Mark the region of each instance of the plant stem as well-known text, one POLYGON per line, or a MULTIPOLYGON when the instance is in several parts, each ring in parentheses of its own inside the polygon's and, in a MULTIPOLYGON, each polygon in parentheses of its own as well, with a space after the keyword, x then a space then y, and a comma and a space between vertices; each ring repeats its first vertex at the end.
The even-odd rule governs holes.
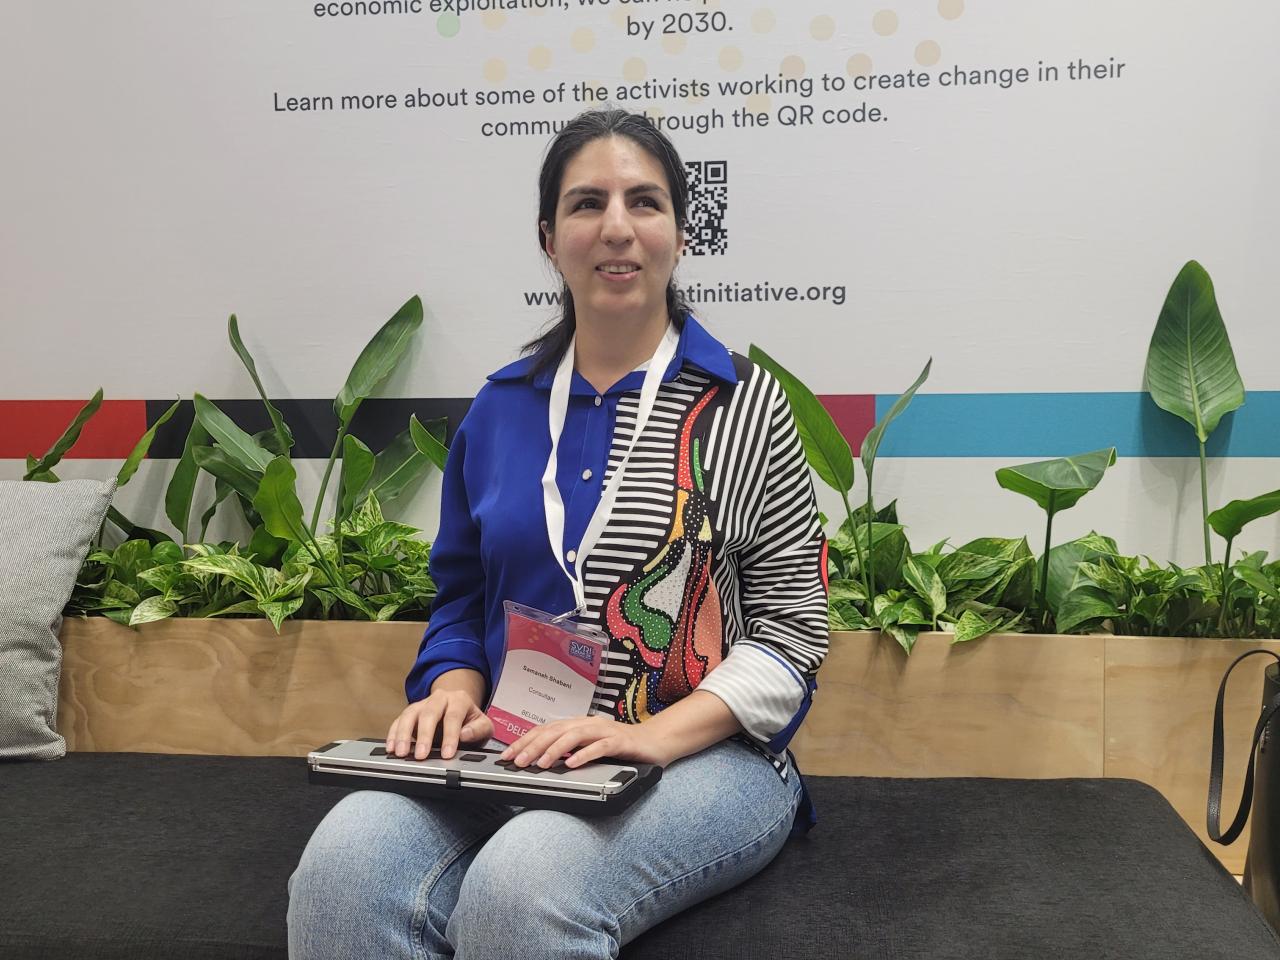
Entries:
POLYGON ((344 563, 344 539, 342 531, 343 524, 342 505, 345 483, 345 457, 340 465, 336 498, 336 504, 334 522, 334 538, 337 551, 338 565, 340 570, 344 563))
POLYGON ((1205 441, 1199 440, 1199 456, 1202 504, 1202 515, 1205 561, 1206 567, 1212 563, 1211 554, 1210 530, 1207 518, 1209 514, 1207 488, 1207 473, 1205 449, 1205 441))
POLYGON ((867 576, 867 566, 862 548, 857 537, 857 532, 850 504, 848 499, 847 492, 841 490, 841 495, 846 511, 849 526, 858 559, 860 573, 862 577, 864 589, 866 593, 866 616, 869 621, 873 619, 872 599, 869 589, 869 582, 867 576))
POLYGON ((1219 622, 1219 632, 1222 636, 1226 637, 1226 626, 1228 610, 1229 590, 1227 575, 1231 547, 1234 538, 1227 538, 1223 562, 1221 566, 1221 604, 1219 622))
POLYGON ((867 582, 868 604, 872 602, 874 587, 874 572, 872 568, 874 553, 874 546, 872 536, 872 525, 874 517, 874 511, 872 495, 872 472, 867 470, 867 519, 866 523, 867 535, 866 553, 867 557, 867 582))
POLYGON ((1047 584, 1049 568, 1052 523, 1055 511, 1056 491, 1050 491, 1046 535, 1040 582, 1040 600, 1042 615, 1042 629, 1048 630, 1050 615, 1047 599, 1047 584))
POLYGON ((334 568, 325 556, 314 536, 305 527, 300 531, 303 539, 308 542, 316 560, 319 565, 334 586, 345 586, 340 573, 340 568, 334 568))
POLYGON ((321 507, 334 464, 341 449, 346 430, 345 426, 340 426, 335 444, 330 456, 315 505, 310 528, 310 532, 314 535, 318 524, 321 507))

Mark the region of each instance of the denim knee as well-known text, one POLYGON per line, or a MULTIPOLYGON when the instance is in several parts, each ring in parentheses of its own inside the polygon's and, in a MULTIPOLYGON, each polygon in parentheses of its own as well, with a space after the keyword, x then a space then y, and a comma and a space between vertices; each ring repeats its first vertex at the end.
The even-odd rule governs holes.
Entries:
POLYGON ((382 957, 409 956, 408 934, 413 906, 387 881, 387 824, 395 801, 389 794, 375 791, 356 791, 339 801, 315 830, 287 884, 289 898, 287 916, 290 960, 304 960, 309 957, 351 958, 375 955, 382 957))
POLYGON ((612 960, 620 950, 620 934, 617 923, 596 891, 575 877, 575 871, 565 871, 548 862, 558 853, 537 842, 537 833, 527 835, 528 842, 490 842, 481 849, 466 874, 445 934, 460 960, 507 960, 512 957, 533 960, 612 960))

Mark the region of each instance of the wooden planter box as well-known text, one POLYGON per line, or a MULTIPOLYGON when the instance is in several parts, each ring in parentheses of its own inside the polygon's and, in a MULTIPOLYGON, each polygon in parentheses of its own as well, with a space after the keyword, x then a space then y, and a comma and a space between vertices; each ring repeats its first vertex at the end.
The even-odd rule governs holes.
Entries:
POLYGON ((421 641, 425 624, 285 621, 278 636, 267 619, 170 619, 131 629, 101 617, 65 620, 61 633, 63 663, 59 696, 59 729, 70 750, 249 755, 301 756, 332 739, 385 735, 392 721, 405 706, 404 681, 421 641))
MULTIPOLYGON (((880 776, 1127 777, 1150 783, 1166 797, 1203 840, 1213 704, 1218 684, 1232 658, 1263 645, 1280 652, 1280 641, 1237 641, 1095 636, 996 635, 953 647, 947 634, 923 634, 910 658, 874 632, 834 633, 813 707, 793 746, 802 771, 815 774, 880 776)), ((266 620, 169 620, 130 630, 103 618, 65 621, 58 725, 71 750, 300 756, 331 739, 382 735, 404 705, 403 683, 425 629, 422 623, 286 622, 278 636, 266 620)), ((1234 813, 1248 756, 1244 752, 1258 715, 1265 658, 1253 658, 1239 668, 1228 693, 1225 821, 1234 813)), ((1209 844, 1229 870, 1241 873, 1248 833, 1229 848, 1209 844)))

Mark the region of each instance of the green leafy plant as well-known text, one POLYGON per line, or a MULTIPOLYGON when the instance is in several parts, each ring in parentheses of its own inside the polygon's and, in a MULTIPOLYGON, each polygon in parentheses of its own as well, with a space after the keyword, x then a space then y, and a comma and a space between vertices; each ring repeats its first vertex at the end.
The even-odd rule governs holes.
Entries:
MULTIPOLYGON (((429 543, 413 539, 418 530, 384 519, 381 509, 434 467, 443 468, 447 455, 444 419, 423 424, 413 415, 408 426, 377 455, 349 431, 358 408, 396 368, 423 319, 422 303, 415 295, 377 332, 359 355, 333 404, 339 431, 310 524, 306 522, 289 453, 294 444, 293 432, 267 395, 234 314, 227 325, 230 344, 248 372, 272 421, 270 429, 250 435, 200 392, 193 395, 194 418, 165 491, 165 513, 187 546, 185 550, 166 534, 137 526, 112 507, 107 518, 126 538, 114 549, 102 549, 101 540, 87 559, 68 612, 101 614, 134 625, 176 615, 203 616, 248 615, 269 617, 277 626, 287 616, 353 617, 372 620, 424 616, 434 589, 428 570, 429 543), (202 543, 218 506, 229 499, 237 501, 252 532, 247 545, 202 543), (190 544, 195 491, 201 471, 214 479, 214 498, 200 518, 199 542, 190 544), (335 511, 327 533, 317 528, 325 488, 341 451, 335 511)), ((25 480, 58 482, 54 469, 103 403, 100 389, 42 458, 28 457, 25 480)), ((143 434, 116 477, 121 487, 133 476, 160 428, 180 405, 175 403, 143 434)))
POLYGON ((1150 342, 1145 371, 1146 386, 1152 399, 1160 407, 1184 420, 1193 427, 1199 444, 1199 454, 1205 564, 1212 563, 1207 482, 1205 442, 1224 416, 1245 403, 1245 392, 1210 277, 1200 264, 1193 260, 1186 263, 1169 289, 1150 342))
POLYGON ((823 482, 840 494, 846 515, 832 543, 843 581, 858 579, 861 593, 856 599, 847 586, 843 588, 844 615, 858 622, 887 629, 909 650, 898 627, 902 616, 915 617, 915 608, 881 604, 878 611, 873 600, 879 587, 891 588, 897 584, 909 553, 904 530, 892 519, 877 516, 873 495, 873 481, 876 456, 886 427, 906 409, 918 388, 926 380, 931 368, 931 358, 910 388, 900 396, 864 439, 860 453, 867 484, 866 503, 855 512, 849 498, 856 478, 851 448, 820 401, 800 380, 755 344, 748 349, 750 358, 777 378, 788 398, 808 463, 823 482))
POLYGON ((1248 500, 1234 500, 1208 515, 1207 522, 1225 541, 1220 581, 1222 597, 1219 630, 1226 634, 1232 614, 1237 612, 1232 597, 1233 589, 1239 581, 1253 588, 1260 597, 1278 598, 1275 582, 1257 564, 1245 561, 1235 565, 1231 564, 1231 551, 1234 540, 1247 524, 1254 520, 1280 512, 1280 489, 1248 500))
MULTIPOLYGON (((78 441, 85 425, 99 410, 103 401, 103 391, 100 387, 86 404, 79 409, 70 423, 48 451, 38 459, 28 454, 23 481, 58 482, 60 478, 53 470, 78 441)), ((158 428, 170 419, 181 403, 176 401, 141 436, 116 474, 117 489, 125 486, 134 475, 154 440, 158 428)), ((109 522, 127 537, 140 536, 153 543, 170 540, 165 534, 136 525, 113 506, 108 508, 103 527, 109 522)), ((95 539, 96 544, 101 545, 103 531, 100 529, 95 539)))
POLYGON ((1056 514, 1073 506, 1100 482, 1105 472, 1116 460, 1116 451, 1114 447, 1079 455, 1002 468, 996 471, 996 479, 1001 487, 1031 498, 1047 513, 1044 551, 1039 586, 1039 605, 1042 612, 1042 624, 1047 627, 1050 617, 1047 596, 1053 519, 1056 514))
MULTIPOLYGON (((290 615, 309 619, 424 620, 436 590, 427 570, 430 545, 417 537, 419 529, 384 518, 376 496, 368 496, 332 536, 326 534, 307 544, 258 536, 246 550, 231 542, 179 546, 171 542, 127 541, 111 550, 93 550, 85 563, 66 611, 71 614, 99 614, 131 627, 172 617, 267 617, 277 630, 290 615), (346 560, 335 573, 340 548, 346 560)), ((276 522, 270 508, 266 515, 276 522)))
POLYGON ((1121 556, 1112 539, 1093 533, 1053 549, 1065 553, 1069 562, 1054 566, 1062 578, 1057 601, 1051 598, 1056 630, 1063 633, 1104 630, 1120 634, 1203 637, 1226 636, 1244 639, 1275 637, 1280 630, 1280 562, 1267 563, 1265 551, 1249 554, 1231 566, 1225 581, 1217 564, 1185 569, 1175 564, 1161 565, 1146 557, 1121 556))

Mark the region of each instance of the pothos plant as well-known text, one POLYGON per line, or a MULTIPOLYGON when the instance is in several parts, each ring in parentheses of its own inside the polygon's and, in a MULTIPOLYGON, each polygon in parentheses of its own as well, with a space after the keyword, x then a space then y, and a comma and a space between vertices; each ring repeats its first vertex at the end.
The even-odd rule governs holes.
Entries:
MULTIPOLYGON (((297 494, 296 472, 289 454, 294 445, 293 433, 264 390, 253 359, 242 340, 235 314, 228 321, 229 342, 251 377, 271 420, 271 429, 249 435, 211 401, 197 392, 193 398, 195 416, 165 492, 165 514, 181 535, 181 544, 162 532, 138 526, 113 508, 103 525, 115 527, 126 540, 114 549, 102 549, 102 531, 81 572, 68 612, 99 613, 132 625, 172 616, 258 615, 268 617, 277 626, 290 615, 379 620, 409 616, 424 620, 429 598, 434 595, 427 564, 429 544, 415 538, 420 530, 385 520, 381 509, 432 468, 443 468, 447 456, 444 419, 423 424, 413 415, 407 427, 377 455, 349 431, 356 410, 396 368, 423 319, 422 303, 415 295, 378 330, 359 355, 333 403, 338 433, 309 522, 297 494), (247 544, 203 543, 209 523, 222 502, 233 498, 252 532, 247 544), (199 535, 190 543, 195 490, 201 471, 213 477, 213 497, 200 519, 199 535), (337 497, 327 533, 320 527, 321 512, 334 465, 339 465, 337 497)), ((100 389, 42 458, 29 457, 25 479, 56 483, 55 466, 72 446, 103 400, 100 389)), ((159 429, 178 408, 174 403, 143 436, 116 477, 121 486, 133 475, 159 429)))

